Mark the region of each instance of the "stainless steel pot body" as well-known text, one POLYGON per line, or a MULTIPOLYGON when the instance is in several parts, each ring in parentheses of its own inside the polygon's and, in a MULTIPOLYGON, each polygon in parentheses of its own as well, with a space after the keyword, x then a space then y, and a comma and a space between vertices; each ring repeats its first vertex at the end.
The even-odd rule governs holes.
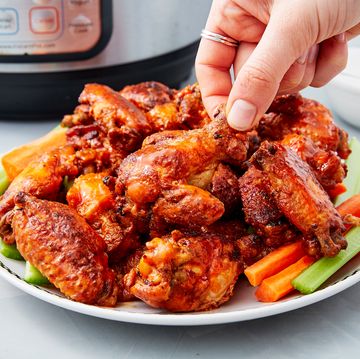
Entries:
POLYGON ((0 73, 37 73, 74 71, 121 65, 148 59, 175 51, 191 44, 198 40, 201 29, 204 25, 212 0, 32 0, 0 0, 0 73), (101 50, 90 53, 102 40, 101 50), (81 59, 70 59, 78 53, 81 59), (81 55, 89 53, 88 58, 81 58, 81 55))

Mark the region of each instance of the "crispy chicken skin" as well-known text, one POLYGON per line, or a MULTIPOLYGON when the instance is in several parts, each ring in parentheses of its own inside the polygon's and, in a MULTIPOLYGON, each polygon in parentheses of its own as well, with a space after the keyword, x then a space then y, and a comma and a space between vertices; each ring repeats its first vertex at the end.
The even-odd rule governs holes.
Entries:
POLYGON ((155 238, 146 244, 146 249, 137 267, 124 277, 131 293, 153 307, 166 309, 175 312, 209 310, 219 306, 231 298, 236 281, 242 269, 239 252, 236 243, 215 235, 205 234, 194 236, 187 236, 178 231, 173 231, 170 235, 160 238, 155 238))
POLYGON ((343 237, 344 227, 342 220, 328 196, 319 183, 308 165, 297 156, 295 152, 290 149, 283 146, 279 143, 270 143, 266 141, 261 144, 260 149, 252 156, 252 163, 266 174, 269 180, 272 190, 271 192, 279 209, 303 234, 307 238, 311 240, 315 237, 319 241, 322 254, 326 256, 334 256, 342 249, 346 247, 346 242, 343 237))
POLYGON ((151 133, 151 127, 142 111, 137 108, 134 104, 122 97, 119 93, 104 85, 94 84, 86 84, 85 87, 79 98, 80 104, 90 105, 90 114, 105 133, 107 133, 111 146, 119 150, 132 151, 140 147, 142 141, 147 135, 151 133))
POLYGON ((36 267, 44 275, 64 294, 73 300, 89 304, 94 304, 106 306, 114 306, 117 301, 118 288, 115 279, 115 274, 108 266, 108 259, 105 253, 105 244, 103 240, 86 222, 81 216, 64 204, 37 199, 21 192, 16 195, 15 200, 16 207, 13 212, 12 225, 18 248, 23 257, 36 267))
POLYGON ((131 250, 139 247, 139 241, 136 235, 133 234, 129 228, 122 228, 116 219, 116 204, 111 191, 108 186, 104 183, 104 175, 100 173, 91 173, 80 176, 75 180, 73 185, 66 194, 67 201, 70 207, 75 209, 98 233, 104 240, 107 246, 107 252, 112 260, 125 256, 131 250))
POLYGON ((278 247, 286 242, 290 242, 299 237, 299 233, 290 224, 283 214, 278 208, 275 200, 271 192, 271 186, 267 175, 253 166, 251 166, 247 172, 239 179, 240 190, 244 214, 246 222, 250 224, 258 235, 262 237, 266 245, 272 248, 278 247))
POLYGON ((73 176, 77 174, 77 168, 74 164, 74 151, 71 146, 67 146, 52 151, 43 155, 39 158, 33 161, 14 179, 5 193, 0 198, 0 233, 5 241, 13 242, 13 238, 9 230, 7 221, 4 216, 14 207, 14 199, 18 192, 26 192, 38 198, 54 200, 59 194, 63 179, 66 175, 73 176))
POLYGON ((316 101, 304 98, 299 94, 287 95, 277 97, 261 120, 257 129, 262 140, 280 140, 288 134, 301 134, 312 140, 321 149, 337 152, 340 157, 346 159, 350 153, 347 141, 348 137, 345 131, 336 126, 329 110, 325 107, 316 101))

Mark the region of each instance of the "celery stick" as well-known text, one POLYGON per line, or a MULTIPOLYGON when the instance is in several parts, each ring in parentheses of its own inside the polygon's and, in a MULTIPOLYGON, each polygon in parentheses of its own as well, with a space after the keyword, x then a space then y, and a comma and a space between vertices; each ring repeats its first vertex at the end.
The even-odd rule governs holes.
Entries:
POLYGON ((66 191, 67 192, 72 186, 74 182, 74 180, 69 180, 68 176, 65 176, 63 181, 63 185, 66 191))
POLYGON ((5 192, 8 187, 10 183, 6 174, 3 168, 0 165, 0 195, 1 195, 5 192))
POLYGON ((44 285, 49 284, 49 282, 47 278, 41 274, 41 272, 31 264, 27 261, 26 263, 24 280, 28 283, 36 285, 44 285))
POLYGON ((16 247, 15 243, 11 245, 4 243, 2 239, 0 239, 0 253, 6 257, 11 259, 20 260, 24 260, 22 256, 16 247))
POLYGON ((346 161, 348 172, 347 176, 343 182, 347 188, 346 192, 338 196, 335 200, 334 204, 337 206, 349 198, 356 194, 360 193, 360 168, 359 164, 360 152, 360 142, 356 138, 352 138, 350 142, 350 148, 352 152, 346 161))
POLYGON ((308 268, 292 281, 292 285, 303 294, 309 294, 313 292, 340 268, 346 264, 351 259, 360 252, 360 227, 355 227, 346 234, 345 237, 348 243, 348 247, 344 250, 341 250, 337 256, 331 258, 329 257, 323 257, 308 268))

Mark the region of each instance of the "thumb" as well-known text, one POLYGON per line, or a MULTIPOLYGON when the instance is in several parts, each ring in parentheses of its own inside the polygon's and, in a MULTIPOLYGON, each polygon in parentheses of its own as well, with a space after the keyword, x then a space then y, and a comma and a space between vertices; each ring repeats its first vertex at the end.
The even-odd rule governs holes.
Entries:
POLYGON ((315 42, 308 30, 302 31, 304 21, 300 23, 294 20, 287 22, 283 16, 272 14, 266 29, 260 41, 255 49, 238 73, 230 93, 227 104, 227 118, 230 126, 238 130, 243 131, 248 130, 257 125, 261 117, 271 104, 277 93, 282 79, 292 64, 312 45, 311 41, 315 42), (308 35, 305 39, 304 33, 308 35))

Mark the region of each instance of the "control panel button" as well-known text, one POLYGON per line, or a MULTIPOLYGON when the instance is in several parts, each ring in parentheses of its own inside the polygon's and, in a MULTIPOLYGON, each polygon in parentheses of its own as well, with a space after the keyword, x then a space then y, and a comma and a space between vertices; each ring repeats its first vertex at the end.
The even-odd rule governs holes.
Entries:
POLYGON ((34 3, 38 5, 47 5, 51 4, 52 0, 33 0, 33 4, 34 3))
POLYGON ((70 31, 74 34, 78 34, 87 33, 91 30, 93 26, 93 22, 89 18, 84 15, 80 14, 71 20, 69 24, 70 31))
POLYGON ((91 4, 92 0, 68 0, 68 4, 72 7, 79 7, 89 5, 91 4))
POLYGON ((57 32, 59 28, 59 18, 58 13, 56 8, 52 7, 35 7, 30 10, 30 28, 33 33, 46 33, 48 34, 57 32))
POLYGON ((18 30, 18 18, 16 10, 11 8, 0 8, 0 35, 7 35, 16 34, 18 30))

